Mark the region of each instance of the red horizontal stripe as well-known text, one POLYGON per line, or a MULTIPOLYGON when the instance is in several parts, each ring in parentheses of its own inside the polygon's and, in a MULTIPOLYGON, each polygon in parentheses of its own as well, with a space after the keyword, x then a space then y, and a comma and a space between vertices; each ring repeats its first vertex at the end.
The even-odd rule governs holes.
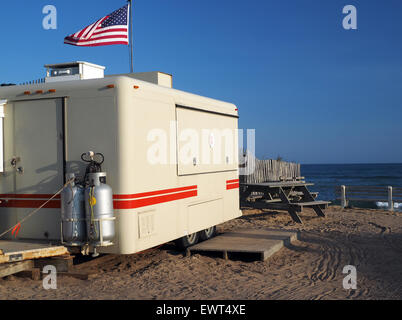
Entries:
POLYGON ((69 44, 81 46, 86 46, 91 47, 107 45, 115 45, 119 44, 128 45, 128 40, 127 42, 123 41, 117 41, 113 42, 106 42, 94 44, 84 45, 86 44, 78 44, 66 43, 69 44))
POLYGON ((196 184, 195 186, 183 187, 179 188, 169 189, 157 191, 142 193, 127 195, 114 195, 113 198, 116 199, 136 199, 145 197, 149 197, 159 195, 163 195, 169 193, 179 192, 197 189, 197 188, 196 184))
MULTIPOLYGON (((10 200, 0 203, 0 207, 15 208, 38 208, 43 205, 46 201, 47 200, 10 200)), ((43 207, 45 208, 61 209, 61 201, 59 200, 52 200, 43 207)))
MULTIPOLYGON (((75 44, 80 44, 82 45, 87 43, 90 44, 90 42, 98 41, 106 39, 109 39, 114 42, 124 42, 127 40, 117 40, 120 39, 127 39, 127 35, 115 35, 113 36, 102 36, 98 38, 85 40, 78 39, 80 40, 74 40, 66 39, 65 44, 67 40, 68 41, 72 42, 75 44), (115 40, 117 41, 113 41, 113 39, 115 40)), ((109 43, 107 42, 101 42, 104 43, 109 43)))
POLYGON ((241 181, 239 179, 235 179, 233 180, 229 180, 228 179, 227 184, 231 183, 235 183, 241 181))
POLYGON ((238 189, 240 187, 239 183, 234 184, 228 185, 227 186, 227 190, 238 189))
MULTIPOLYGON (((6 198, 25 199, 48 199, 52 197, 54 195, 50 194, 0 194, 0 198, 6 198)), ((59 195, 54 198, 56 199, 60 199, 60 195, 59 195)))
POLYGON ((121 35, 116 35, 102 36, 95 38, 88 39, 84 40, 79 40, 75 42, 79 43, 88 42, 100 40, 107 39, 112 39, 119 38, 119 39, 123 38, 127 39, 128 38, 127 35, 125 35, 119 34, 121 35))
POLYGON ((127 32, 128 30, 128 28, 118 28, 114 29, 106 29, 108 30, 101 29, 97 29, 95 32, 94 30, 94 35, 103 34, 101 33, 116 32, 127 32))
POLYGON ((198 194, 197 190, 189 191, 175 194, 159 196, 155 197, 135 200, 123 201, 114 201, 114 209, 134 209, 153 205, 170 202, 172 201, 184 199, 192 197, 196 197, 198 194))

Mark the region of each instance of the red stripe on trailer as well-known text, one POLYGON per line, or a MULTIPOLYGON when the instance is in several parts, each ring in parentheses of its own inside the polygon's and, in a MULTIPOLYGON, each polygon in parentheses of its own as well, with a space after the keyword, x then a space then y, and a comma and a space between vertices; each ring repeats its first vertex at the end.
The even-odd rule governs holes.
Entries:
POLYGON ((230 180, 226 181, 227 184, 239 182, 241 181, 238 179, 233 179, 235 180, 230 180))
MULTIPOLYGON (((21 199, 48 199, 54 196, 52 195, 54 194, 0 194, 0 198, 5 198, 10 199, 8 198, 21 199)), ((54 198, 56 199, 60 199, 60 195, 59 195, 54 198)))
MULTIPOLYGON (((114 195, 114 209, 133 209, 184 199, 198 196, 197 185, 193 186, 183 187, 150 192, 128 195, 114 195)), ((0 207, 19 208, 37 208, 43 205, 47 200, 53 196, 49 194, 1 194, 0 198, 7 199, 0 204, 0 207), (40 200, 30 200, 32 199, 42 199, 40 200)), ((46 208, 61 209, 61 200, 52 200, 43 207, 46 208)), ((55 198, 56 199, 60 199, 60 195, 55 198)))
POLYGON ((197 190, 197 186, 193 186, 179 188, 169 189, 157 191, 143 193, 128 195, 115 195, 112 197, 116 200, 129 199, 136 199, 145 197, 149 197, 159 195, 163 195, 178 192, 193 190, 194 192, 194 189, 197 190))
MULTIPOLYGON (((15 208, 38 208, 44 204, 47 200, 18 200, 10 199, 12 200, 4 201, 0 203, 0 207, 15 208)), ((43 208, 61 209, 61 201, 59 200, 51 200, 50 202, 46 204, 43 208)))
POLYGON ((239 181, 240 183, 240 179, 235 179, 231 180, 228 180, 226 183, 226 189, 229 190, 238 189, 240 186, 239 181))
POLYGON ((114 201, 114 209, 133 209, 150 206, 174 201, 189 198, 198 196, 198 190, 192 190, 194 191, 189 191, 178 193, 172 194, 153 197, 141 199, 124 201, 114 201))
POLYGON ((226 188, 228 190, 237 189, 241 186, 240 185, 239 183, 234 183, 236 184, 228 184, 226 188))

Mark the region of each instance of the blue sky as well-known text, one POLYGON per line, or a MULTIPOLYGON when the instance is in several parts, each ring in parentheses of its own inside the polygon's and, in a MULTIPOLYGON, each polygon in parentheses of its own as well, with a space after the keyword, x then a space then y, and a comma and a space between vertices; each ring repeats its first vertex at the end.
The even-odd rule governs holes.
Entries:
MULTIPOLYGON (((234 0, 139 0, 134 2, 134 68, 136 72, 159 70, 173 74, 175 88, 235 103, 240 109, 240 128, 256 128, 257 155, 262 158, 275 158, 280 154, 284 159, 305 163, 351 163, 402 162, 402 2, 398 0, 339 1, 335 0, 250 0, 246 1, 234 0), (355 5, 358 13, 358 30, 343 30, 343 7, 348 4, 355 5)), ((0 81, 17 83, 44 77, 44 64, 78 60, 83 60, 107 66, 107 74, 124 73, 129 71, 127 46, 84 48, 63 45, 63 38, 124 5, 126 1, 78 0, 63 1, 59 0, 35 1, 1 1, 0 7, 1 19, 0 81), (58 13, 58 30, 44 30, 42 26, 42 8, 48 4, 56 5, 58 13)))

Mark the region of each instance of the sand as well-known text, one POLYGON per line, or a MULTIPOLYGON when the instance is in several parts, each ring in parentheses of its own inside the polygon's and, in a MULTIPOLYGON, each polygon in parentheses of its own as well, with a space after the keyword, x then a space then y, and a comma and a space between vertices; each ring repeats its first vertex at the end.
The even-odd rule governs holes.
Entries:
POLYGON ((92 280, 80 280, 68 277, 58 277, 57 290, 43 290, 42 282, 13 276, 0 280, 0 299, 174 299, 239 299, 254 300, 293 299, 402 299, 402 214, 376 210, 362 209, 351 209, 343 210, 338 207, 330 207, 327 211, 327 218, 318 218, 309 210, 301 214, 305 222, 302 226, 293 223, 286 212, 278 212, 254 210, 244 210, 244 216, 218 227, 219 232, 223 232, 241 227, 266 228, 274 228, 300 231, 300 240, 281 250, 267 261, 226 261, 220 258, 198 255, 187 257, 171 244, 140 254, 128 256, 104 256, 77 267, 97 271, 97 275, 92 280), (342 284, 345 276, 342 272, 345 265, 354 265, 357 269, 357 290, 345 290, 342 284))

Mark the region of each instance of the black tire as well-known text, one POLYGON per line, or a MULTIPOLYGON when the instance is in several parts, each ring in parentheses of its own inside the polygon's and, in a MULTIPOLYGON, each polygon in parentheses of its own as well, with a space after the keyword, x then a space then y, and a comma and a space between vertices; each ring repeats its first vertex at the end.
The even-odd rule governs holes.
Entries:
POLYGON ((216 226, 214 226, 210 228, 199 232, 199 236, 201 241, 205 241, 212 238, 216 236, 216 231, 217 233, 216 226))
POLYGON ((198 243, 199 239, 199 233, 194 233, 176 240, 175 243, 180 249, 186 249, 198 243))

